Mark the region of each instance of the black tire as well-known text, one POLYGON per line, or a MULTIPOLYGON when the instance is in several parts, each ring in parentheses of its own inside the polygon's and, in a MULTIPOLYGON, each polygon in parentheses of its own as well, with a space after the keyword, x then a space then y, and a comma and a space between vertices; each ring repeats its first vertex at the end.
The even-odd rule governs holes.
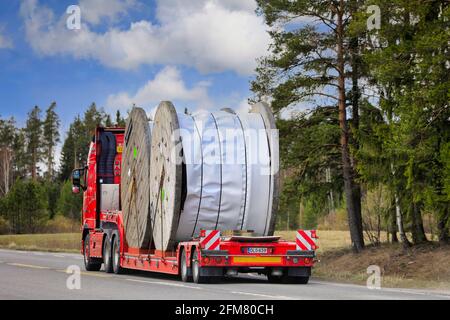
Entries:
POLYGON ((302 284, 304 285, 308 284, 309 280, 310 277, 306 276, 302 277, 288 277, 287 282, 288 280, 288 283, 302 284))
POLYGON ((187 261, 186 250, 184 249, 183 248, 182 252, 180 264, 180 272, 181 280, 184 282, 188 282, 192 281, 192 276, 189 275, 190 267, 187 267, 187 261))
POLYGON ((297 277, 291 276, 283 276, 282 281, 282 283, 287 284, 307 284, 309 281, 309 277, 307 276, 295 276, 297 277))
POLYGON ((286 284, 307 284, 309 281, 309 276, 288 276, 287 274, 287 270, 283 270, 283 275, 279 276, 275 276, 269 273, 267 275, 268 281, 271 283, 276 283, 281 284, 279 283, 286 284))
POLYGON ((119 241, 117 236, 113 238, 112 257, 112 262, 113 272, 116 274, 122 274, 124 273, 124 269, 120 266, 120 246, 119 241))
POLYGON ((111 243, 108 238, 109 237, 105 237, 105 239, 103 249, 103 259, 104 269, 106 273, 111 273, 113 272, 112 257, 111 243))
POLYGON ((90 240, 90 236, 91 235, 87 234, 84 241, 84 248, 83 252, 84 258, 84 262, 86 271, 99 271, 101 268, 101 262, 97 261, 99 260, 91 257, 90 256, 90 245, 89 247, 90 240))
POLYGON ((271 283, 282 283, 282 278, 283 280, 282 276, 275 276, 269 273, 268 275, 267 273, 268 282, 271 283))
POLYGON ((199 263, 200 257, 200 252, 196 250, 197 251, 193 252, 192 259, 192 274, 193 282, 198 284, 201 283, 208 283, 210 279, 209 277, 201 275, 201 268, 199 263))

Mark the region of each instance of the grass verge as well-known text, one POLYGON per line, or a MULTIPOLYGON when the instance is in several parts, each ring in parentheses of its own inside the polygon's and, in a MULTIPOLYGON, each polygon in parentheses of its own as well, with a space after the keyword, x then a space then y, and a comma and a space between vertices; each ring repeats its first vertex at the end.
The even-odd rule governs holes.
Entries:
MULTIPOLYGON (((382 287, 420 288, 431 289, 450 290, 450 246, 441 246, 436 243, 430 243, 410 248, 405 251, 400 244, 385 244, 375 247, 368 246, 361 254, 354 254, 350 248, 351 243, 349 232, 345 231, 322 231, 318 230, 318 242, 319 248, 317 254, 320 262, 316 264, 313 273, 314 277, 326 280, 366 285, 368 277, 367 268, 372 265, 380 266, 382 278, 382 287)), ((287 240, 294 240, 296 231, 276 232, 287 240)), ((386 241, 386 235, 382 235, 382 241, 386 241)))
POLYGON ((61 233, 59 234, 49 234, 15 235, 0 235, 0 247, 2 248, 19 250, 38 251, 61 252, 80 252, 80 233, 61 233))

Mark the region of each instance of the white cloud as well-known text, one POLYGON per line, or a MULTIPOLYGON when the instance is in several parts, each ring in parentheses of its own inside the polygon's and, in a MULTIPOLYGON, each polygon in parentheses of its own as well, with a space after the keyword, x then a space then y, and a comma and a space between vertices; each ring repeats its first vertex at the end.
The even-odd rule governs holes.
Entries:
MULTIPOLYGON (((78 59, 94 59, 107 66, 128 70, 136 68, 144 64, 163 64, 191 66, 203 73, 231 70, 244 75, 251 74, 256 66, 256 58, 265 54, 270 40, 262 17, 257 16, 254 12, 256 5, 254 0, 232 0, 228 1, 210 0, 198 0, 188 3, 181 0, 158 0, 156 16, 158 23, 144 20, 131 23, 127 30, 112 28, 103 33, 97 33, 91 30, 86 22, 95 23, 101 19, 99 3, 107 3, 102 1, 98 2, 98 8, 85 21, 82 14, 82 30, 72 31, 65 28, 65 14, 56 20, 53 10, 39 4, 37 0, 24 0, 21 6, 21 14, 24 20, 28 42, 37 53, 47 56, 58 55, 68 55, 78 59)), ((114 17, 118 14, 115 9, 109 11, 107 17, 114 17)))
POLYGON ((13 48, 13 44, 12 41, 3 34, 3 28, 0 28, 0 49, 9 49, 13 48))
POLYGON ((118 109, 127 110, 134 104, 143 107, 153 107, 163 100, 168 100, 174 102, 180 101, 186 103, 194 103, 196 107, 207 108, 211 105, 207 90, 209 83, 203 81, 196 84, 189 89, 182 79, 180 71, 175 67, 169 66, 161 70, 153 79, 149 81, 132 96, 128 93, 124 92, 113 94, 108 97, 106 105, 111 109, 118 109))
POLYGON ((105 20, 115 22, 117 19, 126 14, 127 11, 137 4, 135 0, 80 0, 79 4, 81 11, 82 19, 93 25, 97 25, 105 20))

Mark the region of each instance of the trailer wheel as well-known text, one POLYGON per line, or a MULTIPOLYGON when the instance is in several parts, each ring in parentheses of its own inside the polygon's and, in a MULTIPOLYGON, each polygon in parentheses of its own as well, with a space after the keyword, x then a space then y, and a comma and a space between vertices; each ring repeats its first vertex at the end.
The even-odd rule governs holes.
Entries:
POLYGON ((276 276, 272 275, 269 273, 268 275, 267 273, 268 282, 271 283, 281 283, 282 281, 282 276, 276 276))
POLYGON ((308 284, 309 280, 309 277, 307 276, 301 276, 303 277, 298 276, 296 277, 287 277, 287 279, 285 279, 285 283, 300 284, 304 284, 304 285, 308 284))
POLYGON ((187 266, 187 257, 185 247, 182 251, 181 260, 181 267, 180 269, 181 279, 183 282, 187 282, 192 281, 192 278, 189 273, 190 269, 192 269, 187 266))
POLYGON ((84 241, 84 250, 83 250, 85 269, 88 271, 99 271, 101 268, 101 263, 100 263, 94 258, 90 257, 90 236, 91 235, 87 234, 84 241))
POLYGON ((194 254, 192 257, 192 270, 193 282, 198 284, 201 283, 208 283, 209 281, 209 277, 201 275, 201 267, 199 261, 201 257, 200 256, 200 251, 195 250, 194 254))
POLYGON ((284 274, 281 276, 274 276, 270 274, 267 274, 267 276, 269 283, 276 283, 281 284, 279 283, 288 284, 306 284, 310 281, 308 276, 286 276, 288 275, 284 274))
POLYGON ((112 259, 111 248, 111 243, 108 238, 109 237, 105 237, 104 245, 103 250, 103 258, 104 268, 106 273, 112 273, 113 271, 112 259))
POLYGON ((118 239, 118 237, 116 236, 113 241, 112 263, 113 272, 116 274, 122 274, 124 269, 120 266, 120 245, 118 239))

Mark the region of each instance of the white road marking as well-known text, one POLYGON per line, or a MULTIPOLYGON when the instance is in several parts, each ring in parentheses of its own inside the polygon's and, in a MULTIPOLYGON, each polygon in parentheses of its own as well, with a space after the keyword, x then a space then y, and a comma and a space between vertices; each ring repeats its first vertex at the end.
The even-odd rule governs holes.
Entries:
MULTIPOLYGON (((95 277, 104 278, 113 278, 113 276, 111 275, 99 272, 93 272, 81 271, 80 274, 83 275, 95 277)), ((56 272, 67 273, 67 270, 55 270, 56 272)))
POLYGON ((8 263, 8 265, 20 267, 30 268, 37 269, 51 269, 48 267, 40 266, 24 264, 16 263, 8 263))
POLYGON ((129 278, 125 280, 129 281, 143 283, 156 284, 170 286, 178 287, 182 287, 192 289, 196 289, 201 290, 204 289, 200 287, 188 286, 183 284, 175 283, 164 282, 156 281, 148 281, 144 280, 130 279, 129 278))
POLYGON ((65 258, 65 256, 63 255, 57 254, 53 254, 54 257, 65 258))
POLYGON ((260 297, 274 299, 292 300, 295 300, 296 298, 284 296, 277 296, 262 294, 246 292, 237 291, 233 291, 230 293, 235 294, 246 295, 260 297))
POLYGON ((365 289, 368 291, 376 292, 395 293, 402 293, 418 295, 427 296, 432 296, 441 297, 445 298, 450 299, 450 290, 448 293, 444 293, 427 291, 418 291, 421 289, 412 289, 390 288, 382 288, 379 290, 371 290, 366 287, 362 285, 358 285, 341 283, 337 283, 325 281, 313 281, 312 283, 320 284, 339 287, 356 288, 361 289, 365 289))

